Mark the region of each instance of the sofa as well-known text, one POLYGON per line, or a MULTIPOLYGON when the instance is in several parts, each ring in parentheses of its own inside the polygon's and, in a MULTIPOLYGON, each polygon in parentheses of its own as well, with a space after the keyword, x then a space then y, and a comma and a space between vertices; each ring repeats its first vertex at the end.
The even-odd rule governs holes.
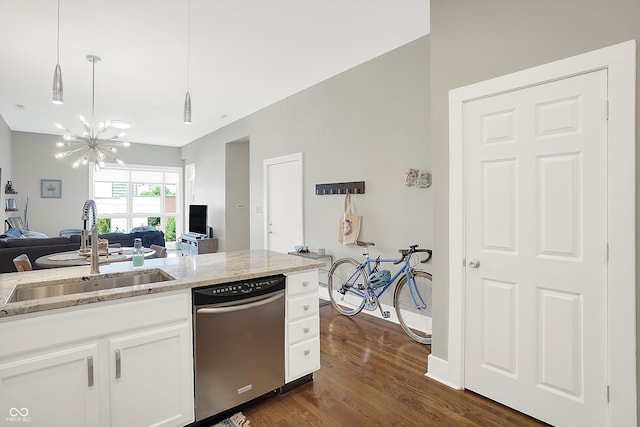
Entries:
MULTIPOLYGON (((0 273, 16 272, 12 259, 23 253, 27 255, 34 269, 38 269, 35 263, 36 259, 42 256, 60 252, 75 250, 79 249, 81 244, 80 230, 66 230, 60 233, 60 237, 28 237, 39 233, 31 233, 27 231, 21 232, 17 229, 11 229, 0 236, 0 273)), ((141 238, 144 247, 149 247, 153 244, 165 246, 164 233, 158 230, 146 230, 144 231, 134 231, 130 233, 111 233, 99 234, 99 238, 107 239, 110 245, 119 243, 123 247, 133 247, 135 238, 141 238)))

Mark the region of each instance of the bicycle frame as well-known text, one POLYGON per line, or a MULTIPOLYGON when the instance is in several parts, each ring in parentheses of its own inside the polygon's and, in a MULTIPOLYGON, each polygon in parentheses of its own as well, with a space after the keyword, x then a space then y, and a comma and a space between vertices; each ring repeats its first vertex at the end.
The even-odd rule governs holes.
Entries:
MULTIPOLYGON (((416 306, 424 306, 424 301, 421 295, 417 294, 420 302, 416 301, 416 296, 414 295, 415 283, 415 279, 412 273, 412 269, 409 265, 410 257, 404 263, 404 265, 392 276, 386 284, 374 291, 376 298, 378 298, 403 274, 405 275, 409 284, 410 293, 412 297, 413 301, 416 306)), ((355 274, 360 271, 366 271, 367 278, 372 272, 371 264, 393 263, 397 262, 397 259, 373 259, 369 257, 368 253, 365 253, 366 258, 358 267, 358 268, 354 274, 350 276, 346 282, 351 282, 355 274)), ((349 291, 355 293, 360 296, 364 297, 365 293, 355 288, 350 288, 349 291)))

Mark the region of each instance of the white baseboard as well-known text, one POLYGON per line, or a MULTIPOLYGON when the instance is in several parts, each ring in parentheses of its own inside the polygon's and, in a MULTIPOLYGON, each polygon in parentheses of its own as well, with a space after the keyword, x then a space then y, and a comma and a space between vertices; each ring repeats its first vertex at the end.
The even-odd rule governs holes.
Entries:
POLYGON ((428 357, 428 371, 425 376, 448 386, 455 389, 460 389, 460 387, 453 383, 449 381, 449 368, 448 361, 438 358, 430 354, 428 357))

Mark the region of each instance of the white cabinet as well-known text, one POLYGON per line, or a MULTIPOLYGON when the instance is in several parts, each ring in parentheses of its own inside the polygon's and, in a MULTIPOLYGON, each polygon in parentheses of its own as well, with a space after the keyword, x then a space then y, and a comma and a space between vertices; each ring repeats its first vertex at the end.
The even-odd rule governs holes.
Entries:
POLYGON ((287 383, 320 369, 319 309, 318 290, 318 270, 311 270, 298 273, 288 274, 287 279, 286 327, 285 378, 287 383))
POLYGON ((110 394, 110 417, 112 426, 123 426, 127 425, 138 426, 163 426, 180 425, 189 421, 193 410, 193 386, 191 380, 192 376, 190 370, 192 365, 182 361, 192 358, 191 347, 191 327, 185 323, 162 328, 157 328, 115 338, 109 340, 110 394))
POLYGON ((194 421, 193 386, 193 371, 190 290, 175 292, 108 302, 23 316, 19 319, 0 322, 0 338, 3 343, 0 350, 0 426, 16 426, 5 414, 28 412, 29 426, 147 426, 182 426, 194 421))
POLYGON ((18 360, 0 365, 0 425, 5 426, 15 425, 44 426, 99 426, 99 394, 95 382, 95 364, 98 359, 98 347, 96 343, 90 344, 59 349, 32 355, 18 360))
POLYGON ((197 238, 185 235, 182 235, 180 239, 180 244, 181 254, 184 256, 196 255, 200 254, 213 253, 217 252, 218 248, 218 238, 209 238, 205 237, 201 238, 197 238))

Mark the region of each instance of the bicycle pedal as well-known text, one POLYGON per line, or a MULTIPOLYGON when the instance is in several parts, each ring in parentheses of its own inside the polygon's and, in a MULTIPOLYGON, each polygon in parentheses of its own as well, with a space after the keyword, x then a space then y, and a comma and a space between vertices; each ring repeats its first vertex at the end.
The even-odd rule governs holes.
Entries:
POLYGON ((382 314, 384 316, 382 317, 386 319, 390 317, 390 312, 388 311, 383 311, 382 314))

